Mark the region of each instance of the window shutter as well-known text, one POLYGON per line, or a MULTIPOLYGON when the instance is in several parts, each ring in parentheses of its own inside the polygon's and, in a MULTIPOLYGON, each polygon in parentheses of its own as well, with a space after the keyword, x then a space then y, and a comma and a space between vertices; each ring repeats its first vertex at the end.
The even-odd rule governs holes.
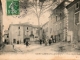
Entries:
POLYGON ((79 13, 76 13, 75 16, 75 24, 79 23, 79 13))

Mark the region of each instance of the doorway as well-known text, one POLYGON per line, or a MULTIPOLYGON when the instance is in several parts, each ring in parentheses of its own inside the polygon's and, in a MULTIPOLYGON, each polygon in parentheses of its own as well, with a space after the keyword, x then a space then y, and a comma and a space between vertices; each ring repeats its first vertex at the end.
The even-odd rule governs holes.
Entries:
POLYGON ((13 43, 16 43, 16 39, 13 39, 13 43))

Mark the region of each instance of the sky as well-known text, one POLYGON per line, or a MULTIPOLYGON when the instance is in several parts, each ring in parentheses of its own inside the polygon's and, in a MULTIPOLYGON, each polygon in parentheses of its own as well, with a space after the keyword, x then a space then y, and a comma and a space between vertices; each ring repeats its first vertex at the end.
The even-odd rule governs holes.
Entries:
MULTIPOLYGON (((11 16, 13 15, 9 16, 5 13, 7 13, 6 10, 7 12, 6 6, 7 8, 6 4, 6 0, 2 0, 2 4, 3 12, 3 21, 4 29, 2 30, 7 30, 10 24, 16 24, 23 23, 27 22, 34 25, 38 25, 38 20, 36 16, 36 14, 35 16, 32 12, 30 15, 26 15, 26 16, 22 18, 18 18, 11 16)), ((42 15, 40 19, 40 23, 42 24, 46 23, 49 19, 50 13, 48 10, 47 12, 42 15)))

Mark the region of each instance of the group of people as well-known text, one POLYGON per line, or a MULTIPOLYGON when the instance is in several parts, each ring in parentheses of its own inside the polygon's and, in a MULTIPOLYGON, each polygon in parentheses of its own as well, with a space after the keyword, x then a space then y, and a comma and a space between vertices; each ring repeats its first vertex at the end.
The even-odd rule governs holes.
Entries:
POLYGON ((52 43, 52 39, 46 39, 44 40, 40 39, 40 45, 45 44, 46 47, 49 43, 50 46, 52 43))

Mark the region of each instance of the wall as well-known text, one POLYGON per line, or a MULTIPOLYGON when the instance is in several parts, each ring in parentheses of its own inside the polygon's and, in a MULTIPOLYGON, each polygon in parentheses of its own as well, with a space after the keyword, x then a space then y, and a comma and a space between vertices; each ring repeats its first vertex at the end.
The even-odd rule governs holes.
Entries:
MULTIPOLYGON (((52 19, 52 24, 51 22, 52 26, 51 26, 53 29, 53 38, 57 40, 55 41, 61 41, 65 40, 64 36, 66 35, 63 35, 67 33, 63 33, 67 31, 64 31, 64 26, 66 25, 65 21, 65 17, 66 17, 64 10, 65 10, 64 2, 63 2, 55 8, 52 12, 53 14, 52 13, 51 18, 50 22, 52 19)), ((67 27, 68 26, 66 26, 66 27, 67 27)))
POLYGON ((71 38, 76 39, 74 38, 76 37, 73 38, 73 37, 70 32, 70 30, 73 34, 74 35, 73 31, 74 33, 74 18, 75 6, 73 6, 69 8, 68 11, 68 36, 70 36, 70 39, 72 42, 71 38))
MULTIPOLYGON (((20 43, 24 43, 24 40, 27 38, 29 38, 30 42, 33 42, 40 39, 37 38, 39 37, 38 34, 38 27, 31 26, 18 24, 17 25, 15 24, 11 25, 10 24, 9 31, 9 39, 12 44, 13 42, 13 40, 16 39, 16 44, 18 40, 20 43), (32 31, 34 36, 30 36, 31 34, 32 31), (19 28, 20 26, 20 30, 19 28)), ((40 37, 42 36, 41 34, 40 37)))
POLYGON ((20 26, 20 30, 18 29, 19 26, 15 26, 13 25, 10 27, 10 30, 9 30, 9 38, 11 43, 13 43, 13 40, 16 39, 16 44, 18 40, 20 43, 23 43, 23 27, 22 26, 20 26), (19 32, 20 31, 20 32, 19 32))
POLYGON ((50 31, 49 30, 50 29, 49 22, 47 22, 42 26, 42 30, 44 30, 42 31, 43 35, 45 35, 45 38, 49 39, 49 36, 50 36, 50 31), (43 33, 44 32, 44 33, 43 33))
MULTIPOLYGON (((80 35, 80 31, 79 33, 80 29, 79 30, 80 26, 80 21, 79 24, 75 24, 75 18, 76 20, 75 15, 75 13, 79 11, 80 9, 80 2, 78 2, 79 4, 79 10, 76 11, 75 8, 76 3, 74 4, 70 7, 68 9, 69 13, 68 11, 68 20, 69 18, 68 23, 68 31, 71 31, 73 33, 67 33, 71 36, 72 42, 75 42, 80 41, 80 37, 79 39, 80 35)), ((80 11, 79 13, 79 22, 80 20, 80 11)))

